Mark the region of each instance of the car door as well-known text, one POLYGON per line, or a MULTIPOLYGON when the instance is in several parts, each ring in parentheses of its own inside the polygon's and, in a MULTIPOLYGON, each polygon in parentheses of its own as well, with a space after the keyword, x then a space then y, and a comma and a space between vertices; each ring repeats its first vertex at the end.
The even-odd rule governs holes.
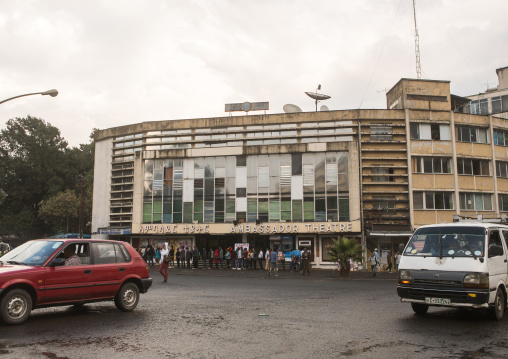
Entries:
POLYGON ((94 273, 94 287, 93 298, 103 298, 114 297, 120 288, 122 281, 128 270, 127 264, 122 258, 123 255, 119 244, 111 242, 96 242, 92 244, 94 263, 93 269, 94 273))
POLYGON ((45 274, 44 285, 39 287, 41 299, 41 303, 67 302, 74 301, 87 300, 91 298, 93 290, 93 277, 92 266, 90 263, 90 247, 89 243, 80 241, 79 243, 73 242, 68 243, 56 254, 55 258, 64 258, 64 253, 69 246, 74 246, 74 253, 80 259, 73 262, 75 265, 52 266, 50 262, 45 268, 45 274))
POLYGON ((501 237, 499 229, 490 229, 488 237, 488 264, 491 288, 496 285, 500 280, 506 283, 507 275, 507 254, 504 248, 501 237), (494 256, 493 246, 501 247, 501 251, 494 256))

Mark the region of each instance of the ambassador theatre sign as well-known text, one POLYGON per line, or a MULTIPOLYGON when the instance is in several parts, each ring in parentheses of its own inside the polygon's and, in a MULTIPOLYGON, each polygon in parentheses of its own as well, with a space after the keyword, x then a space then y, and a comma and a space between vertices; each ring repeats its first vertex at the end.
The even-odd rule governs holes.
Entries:
POLYGON ((137 233, 156 234, 251 234, 307 234, 349 232, 360 232, 359 223, 345 222, 314 222, 310 223, 277 223, 255 224, 243 223, 235 225, 233 224, 153 224, 139 225, 137 233))

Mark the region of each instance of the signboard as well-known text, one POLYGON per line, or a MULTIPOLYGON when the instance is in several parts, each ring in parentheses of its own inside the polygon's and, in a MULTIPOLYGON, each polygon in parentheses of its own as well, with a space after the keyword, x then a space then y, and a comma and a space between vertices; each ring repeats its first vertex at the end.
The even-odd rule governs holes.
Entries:
POLYGON ((242 112, 256 111, 269 110, 269 102, 253 102, 255 103, 247 102, 243 102, 245 103, 240 103, 226 104, 225 107, 225 112, 233 112, 244 111, 242 112))
POLYGON ((119 235, 130 234, 132 233, 132 229, 130 228, 98 228, 98 234, 113 235, 119 235))
POLYGON ((231 223, 209 224, 133 224, 133 233, 148 234, 244 234, 254 234, 274 236, 278 235, 280 239, 292 238, 291 234, 311 234, 326 233, 328 234, 346 232, 360 232, 360 226, 359 222, 301 222, 297 223, 293 222, 291 223, 263 223, 259 224, 251 223, 241 223, 236 225, 231 223))
POLYGON ((249 250, 249 243, 235 243, 234 250, 236 251, 239 249, 237 248, 242 248, 242 251, 246 250, 245 249, 249 250))

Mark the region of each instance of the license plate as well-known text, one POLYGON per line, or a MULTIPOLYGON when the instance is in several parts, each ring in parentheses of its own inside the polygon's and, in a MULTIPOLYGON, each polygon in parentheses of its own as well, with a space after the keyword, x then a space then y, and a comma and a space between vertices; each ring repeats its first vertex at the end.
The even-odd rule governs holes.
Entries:
POLYGON ((444 305, 449 305, 451 304, 451 300, 446 298, 433 298, 427 297, 426 296, 425 301, 427 304, 444 305))

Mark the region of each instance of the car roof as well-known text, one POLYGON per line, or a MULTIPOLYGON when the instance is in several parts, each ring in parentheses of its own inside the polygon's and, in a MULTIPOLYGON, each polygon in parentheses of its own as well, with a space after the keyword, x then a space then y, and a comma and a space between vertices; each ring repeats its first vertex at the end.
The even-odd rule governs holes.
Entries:
POLYGON ((35 239, 38 240, 45 241, 58 242, 62 242, 66 243, 75 242, 73 243, 80 242, 101 242, 122 243, 124 244, 128 242, 105 239, 101 239, 79 238, 49 238, 47 239, 35 239))
POLYGON ((422 228, 443 227, 471 227, 492 228, 499 228, 508 229, 508 225, 498 223, 482 222, 474 221, 465 221, 461 222, 447 223, 437 224, 425 225, 418 228, 422 228))

